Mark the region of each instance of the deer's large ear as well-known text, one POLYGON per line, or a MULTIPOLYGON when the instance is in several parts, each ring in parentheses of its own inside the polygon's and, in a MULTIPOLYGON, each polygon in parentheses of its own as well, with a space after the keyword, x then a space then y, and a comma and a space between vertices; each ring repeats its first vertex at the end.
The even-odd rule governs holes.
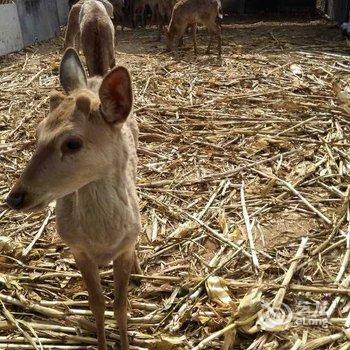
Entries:
POLYGON ((66 92, 68 93, 76 89, 83 88, 87 87, 87 80, 85 72, 79 57, 76 51, 72 48, 68 48, 65 52, 61 61, 60 68, 59 76, 61 85, 66 92))
POLYGON ((107 74, 103 80, 99 91, 99 95, 101 102, 101 109, 104 119, 109 123, 121 123, 126 120, 132 110, 133 100, 132 88, 130 75, 127 69, 123 67, 117 67, 107 74))

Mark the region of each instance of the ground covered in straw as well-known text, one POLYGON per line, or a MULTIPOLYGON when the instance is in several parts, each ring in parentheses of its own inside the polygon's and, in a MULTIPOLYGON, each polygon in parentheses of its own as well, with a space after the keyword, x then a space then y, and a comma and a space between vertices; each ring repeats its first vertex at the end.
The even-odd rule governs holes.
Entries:
MULTIPOLYGON (((143 223, 143 230, 138 249, 144 275, 134 277, 129 291, 130 308, 129 327, 132 349, 317 349, 322 348, 349 349, 349 253, 349 129, 350 63, 349 50, 336 28, 321 20, 302 22, 259 21, 250 24, 246 21, 223 26, 223 57, 220 62, 215 55, 204 55, 206 36, 200 32, 200 56, 194 57, 189 38, 180 54, 173 55, 163 52, 163 45, 155 42, 155 30, 117 32, 117 60, 131 69, 135 90, 135 111, 140 125, 139 174, 138 181, 143 223)), ((0 349, 88 349, 96 346, 85 289, 68 249, 56 236, 52 207, 39 214, 17 214, 8 210, 3 200, 33 150, 36 126, 48 110, 47 95, 59 85, 57 76, 63 41, 61 37, 0 59, 0 265, 0 349)), ((118 338, 112 312, 112 276, 110 267, 103 270, 103 282, 108 304, 106 319, 109 343, 114 344, 118 338)))

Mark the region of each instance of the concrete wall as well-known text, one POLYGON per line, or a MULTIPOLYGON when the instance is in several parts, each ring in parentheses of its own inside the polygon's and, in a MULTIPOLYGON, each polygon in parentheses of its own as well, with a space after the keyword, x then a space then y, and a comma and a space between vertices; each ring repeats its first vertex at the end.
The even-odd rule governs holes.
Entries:
POLYGON ((6 4, 0 5, 0 56, 16 51, 23 49, 23 42, 21 30, 16 6, 13 2, 12 4, 6 4))
MULTIPOLYGON (((229 13, 237 13, 241 14, 246 13, 255 13, 263 11, 271 13, 278 12, 283 12, 287 13, 299 8, 316 8, 316 0, 222 0, 224 12, 229 13)), ((328 0, 331 1, 350 1, 348 0, 328 0)))
POLYGON ((68 15, 69 11, 68 0, 57 0, 57 7, 59 22, 61 26, 66 24, 67 22, 68 15))
POLYGON ((59 21, 56 0, 17 0, 17 7, 20 20, 24 45, 28 45, 55 37, 59 32, 59 21))
POLYGON ((0 56, 5 54, 23 49, 25 46, 53 38, 59 34, 60 26, 66 24, 69 10, 68 4, 68 0, 17 0, 13 3, 9 4, 0 4, 0 56))

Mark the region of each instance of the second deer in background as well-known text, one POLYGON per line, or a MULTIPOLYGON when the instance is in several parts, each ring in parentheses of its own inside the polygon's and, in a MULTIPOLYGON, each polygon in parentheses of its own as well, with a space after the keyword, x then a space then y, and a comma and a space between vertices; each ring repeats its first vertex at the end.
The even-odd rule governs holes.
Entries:
POLYGON ((74 46, 74 41, 77 48, 81 44, 82 50, 86 59, 86 63, 88 70, 90 76, 100 75, 101 76, 105 75, 109 69, 115 67, 115 29, 111 17, 113 17, 113 6, 105 0, 87 0, 80 1, 72 7, 69 15, 68 24, 65 41, 65 48, 74 46))
POLYGON ((220 0, 180 0, 175 4, 173 11, 167 34, 167 50, 172 51, 175 45, 176 47, 188 27, 192 28, 195 55, 197 53, 196 32, 197 24, 203 24, 208 29, 210 36, 210 41, 207 49, 207 53, 210 53, 213 38, 216 37, 218 41, 218 55, 221 56, 221 28, 218 21, 222 19, 223 17, 222 9, 220 0))
POLYGON ((176 0, 157 0, 157 4, 155 8, 155 12, 156 20, 158 27, 158 40, 160 41, 164 26, 168 24, 172 16, 172 12, 176 2, 176 0))

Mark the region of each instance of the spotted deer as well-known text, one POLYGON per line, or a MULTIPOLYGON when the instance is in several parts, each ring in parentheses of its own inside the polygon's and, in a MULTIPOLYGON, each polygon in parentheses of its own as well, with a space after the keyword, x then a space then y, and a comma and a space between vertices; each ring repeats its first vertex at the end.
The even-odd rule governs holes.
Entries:
POLYGON ((75 49, 69 48, 64 54, 60 67, 60 82, 66 94, 59 92, 53 93, 50 98, 50 110, 48 116, 40 122, 37 132, 38 138, 35 152, 6 199, 9 206, 16 210, 33 212, 45 207, 49 202, 56 200, 56 222, 58 234, 70 248, 88 290, 89 304, 95 318, 99 350, 107 350, 104 324, 105 302, 101 285, 98 267, 113 262, 115 289, 114 309, 120 336, 122 350, 129 349, 127 333, 127 290, 131 269, 140 272, 135 252, 135 244, 141 228, 139 209, 135 183, 137 160, 138 126, 132 115, 133 96, 130 76, 126 68, 116 67, 103 78, 97 77, 88 80, 75 49))
POLYGON ((210 36, 209 44, 207 49, 207 53, 210 53, 213 37, 216 37, 218 41, 218 55, 221 56, 221 28, 217 21, 223 18, 222 8, 220 0, 179 0, 174 7, 167 32, 167 50, 171 52, 176 44, 176 47, 184 34, 187 28, 191 27, 192 30, 194 49, 195 54, 197 54, 196 31, 198 24, 202 24, 208 29, 210 36))
POLYGON ((108 69, 115 66, 115 29, 112 21, 114 8, 112 4, 106 0, 81 0, 71 7, 69 15, 65 39, 65 48, 72 47, 76 47, 79 52, 80 43, 85 57, 88 70, 90 76, 99 75, 103 75, 107 73, 108 69))

